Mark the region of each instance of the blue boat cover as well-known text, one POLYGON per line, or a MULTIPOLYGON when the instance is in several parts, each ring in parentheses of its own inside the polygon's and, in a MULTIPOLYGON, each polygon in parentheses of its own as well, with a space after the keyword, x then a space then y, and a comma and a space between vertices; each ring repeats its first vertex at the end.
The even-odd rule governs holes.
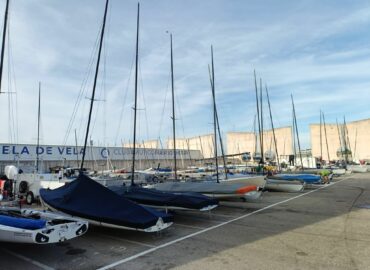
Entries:
POLYGON ((23 229, 31 230, 35 230, 43 228, 45 228, 46 222, 46 220, 40 219, 32 219, 28 218, 16 217, 0 214, 0 224, 2 225, 23 229))
POLYGON ((111 186, 107 188, 126 198, 141 204, 144 204, 153 206, 157 206, 178 207, 190 209, 199 210, 208 206, 219 205, 217 200, 201 194, 195 193, 185 193, 167 192, 153 189, 149 189, 134 185, 135 186, 124 186, 120 185, 118 186, 111 186))
POLYGON ((141 206, 131 201, 126 199, 93 180, 86 175, 80 174, 77 179, 66 185, 53 190, 45 189, 40 189, 40 197, 50 206, 62 212, 83 218, 115 225, 128 227, 134 229, 145 229, 157 224, 158 218, 162 218, 164 223, 173 222, 173 216, 150 208, 141 206))
POLYGON ((300 180, 310 184, 316 183, 320 183, 321 181, 321 177, 320 175, 306 174, 278 174, 271 178, 279 179, 288 180, 300 180))

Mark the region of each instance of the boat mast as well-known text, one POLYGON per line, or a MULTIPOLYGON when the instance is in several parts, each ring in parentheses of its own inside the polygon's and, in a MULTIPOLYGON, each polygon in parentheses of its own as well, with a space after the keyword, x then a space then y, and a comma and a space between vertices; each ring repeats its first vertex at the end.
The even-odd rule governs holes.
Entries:
MULTIPOLYGON (((256 72, 254 69, 254 76, 255 86, 256 102, 257 113, 258 127, 258 132, 260 139, 260 144, 261 146, 261 130, 260 115, 259 104, 258 93, 256 77, 256 72)), ((261 154, 261 158, 260 162, 261 164, 262 156, 262 152, 261 154)), ((262 151, 262 146, 261 147, 260 145, 261 149, 262 151)))
POLYGON ((103 19, 103 23, 100 37, 98 55, 97 62, 95 72, 93 87, 91 100, 90 101, 90 107, 88 120, 84 144, 84 150, 82 156, 81 164, 80 169, 80 173, 81 175, 83 169, 86 151, 88 136, 89 138, 89 131, 92 113, 93 105, 94 103, 95 93, 97 82, 97 76, 98 78, 100 60, 102 48, 103 40, 105 29, 106 19, 109 1, 110 0, 106 0, 104 15, 103 19))
POLYGON ((170 40, 171 60, 171 78, 172 98, 172 117, 173 137, 173 145, 174 165, 174 175, 176 181, 177 179, 177 166, 176 147, 176 127, 175 120, 176 122, 175 115, 175 104, 174 85, 174 79, 173 60, 173 47, 172 32, 170 35, 170 40))
POLYGON ((76 167, 78 167, 79 163, 78 150, 77 141, 77 137, 76 128, 74 131, 75 135, 75 139, 76 153, 76 160, 77 164, 76 167))
POLYGON ((322 113, 320 109, 320 134, 319 132, 320 136, 320 157, 321 161, 323 159, 322 144, 322 113))
POLYGON ((336 120, 337 130, 338 134, 340 150, 340 155, 343 160, 343 154, 342 147, 341 136, 339 126, 337 118, 336 120))
MULTIPOLYGON (((224 151, 222 138, 220 128, 218 115, 217 108, 216 103, 214 108, 215 112, 217 128, 218 133, 219 137, 220 145, 221 149, 221 153, 223 161, 225 176, 225 178, 227 181, 228 177, 226 169, 226 162, 225 155, 224 151)), ((210 76, 211 90, 213 87, 213 81, 210 69, 209 67, 209 78, 210 76)), ((214 103, 215 101, 215 96, 214 98, 214 103)))
POLYGON ((301 150, 299 138, 299 134, 297 124, 295 109, 293 98, 293 96, 291 93, 291 97, 293 109, 293 117, 295 128, 296 133, 297 137, 297 141, 299 153, 302 169, 303 171, 304 169, 303 163, 301 150))
POLYGON ((357 143, 357 129, 356 127, 355 138, 355 142, 353 155, 352 159, 355 160, 356 153, 357 143))
POLYGON ((275 149, 276 152, 277 164, 279 170, 280 165, 278 151, 276 138, 274 126, 273 121, 271 109, 269 95, 267 87, 267 84, 266 86, 266 92, 268 104, 270 117, 271 123, 273 134, 275 149))
POLYGON ((2 44, 1 56, 0 69, 0 93, 3 93, 1 92, 2 80, 3 69, 4 59, 5 48, 6 32, 7 26, 8 16, 9 0, 6 1, 6 6, 5 10, 3 27, 2 44))
POLYGON ((215 156, 216 174, 216 178, 218 184, 219 182, 219 175, 218 166, 217 147, 217 132, 216 128, 217 122, 216 108, 215 93, 214 73, 214 66, 213 51, 213 47, 211 44, 211 53, 212 79, 212 85, 211 83, 213 102, 213 107, 214 125, 214 152, 215 156))
POLYGON ((253 129, 255 140, 255 155, 257 152, 257 138, 256 123, 256 115, 254 115, 253 129))
POLYGON ((41 105, 40 107, 41 99, 41 82, 39 82, 38 105, 38 124, 37 139, 36 156, 36 173, 40 172, 39 171, 39 147, 40 129, 40 119, 41 105))
POLYGON ((329 164, 330 164, 330 160, 329 149, 327 135, 326 125, 324 113, 322 111, 322 115, 324 127, 325 136, 326 144, 328 159, 329 164))
POLYGON ((138 80, 138 65, 139 39, 139 23, 140 7, 140 3, 138 3, 137 16, 137 23, 136 44, 136 49, 135 70, 135 94, 134 109, 133 107, 134 113, 134 120, 133 141, 133 145, 132 162, 131 181, 131 185, 134 185, 135 167, 136 144, 136 128, 137 108, 137 100, 138 80))
POLYGON ((264 164, 264 145, 263 128, 263 107, 262 90, 262 80, 260 77, 260 111, 261 117, 260 115, 261 127, 261 140, 260 144, 261 148, 261 164, 264 164))
POLYGON ((348 128, 346 122, 345 115, 344 118, 344 127, 345 129, 347 142, 349 150, 351 150, 351 147, 349 137, 348 128))

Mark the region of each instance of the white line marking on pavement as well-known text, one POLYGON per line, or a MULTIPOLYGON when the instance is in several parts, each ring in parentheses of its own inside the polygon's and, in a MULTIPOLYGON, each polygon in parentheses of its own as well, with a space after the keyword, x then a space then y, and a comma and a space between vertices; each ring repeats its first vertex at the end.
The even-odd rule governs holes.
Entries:
POLYGON ((149 249, 118 261, 105 266, 96 270, 104 270, 112 268, 119 265, 130 261, 161 249, 172 245, 185 240, 204 233, 226 225, 236 221, 240 220, 268 209, 273 207, 293 200, 307 195, 317 191, 341 182, 348 179, 347 177, 336 182, 331 185, 325 185, 316 189, 296 196, 267 206, 263 208, 257 210, 222 223, 207 228, 190 234, 168 242, 158 246, 149 249))
POLYGON ((14 256, 30 263, 36 266, 37 266, 42 269, 47 270, 53 270, 55 269, 39 262, 24 256, 11 251, 4 248, 1 248, 3 251, 14 256))

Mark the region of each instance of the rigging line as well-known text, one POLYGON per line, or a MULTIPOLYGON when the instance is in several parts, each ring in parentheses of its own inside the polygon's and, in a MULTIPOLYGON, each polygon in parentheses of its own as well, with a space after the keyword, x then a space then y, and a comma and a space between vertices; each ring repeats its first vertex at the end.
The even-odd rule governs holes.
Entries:
MULTIPOLYGON (((107 44, 106 40, 108 37, 103 40, 102 51, 103 63, 101 80, 100 81, 100 85, 98 89, 99 93, 99 97, 96 101, 102 101, 97 103, 97 108, 93 114, 93 124, 90 132, 91 136, 95 133, 94 132, 96 125, 100 119, 99 119, 101 107, 103 107, 103 114, 104 114, 103 121, 104 125, 103 126, 103 146, 105 143, 106 119, 106 113, 105 108, 107 100, 106 99, 106 67, 107 51, 106 44, 107 44), (103 101, 103 106, 101 104, 103 101)), ((108 24, 107 28, 107 32, 108 32, 109 26, 108 24)), ((99 139, 99 135, 97 135, 98 137, 99 139)), ((101 133, 100 136, 102 135, 101 133)))
POLYGON ((163 105, 160 121, 158 134, 159 134, 160 137, 161 133, 161 132, 163 124, 164 115, 166 104, 167 99, 167 95, 169 91, 169 86, 171 77, 171 73, 169 70, 168 76, 166 89, 165 94, 163 105))
POLYGON ((142 96, 144 108, 143 107, 144 113, 145 121, 146 135, 148 141, 149 139, 149 129, 147 113, 146 101, 145 96, 143 83, 143 79, 141 67, 141 59, 139 59, 139 67, 138 65, 139 71, 140 88, 141 92, 140 90, 142 96))
POLYGON ((128 89, 129 91, 129 86, 131 79, 133 67, 135 59, 135 55, 134 54, 131 63, 131 65, 129 75, 127 81, 125 91, 124 89, 123 105, 122 105, 119 119, 118 124, 115 141, 115 146, 117 143, 118 134, 120 133, 121 125, 123 117, 123 114, 125 107, 127 99, 128 89))
MULTIPOLYGON (((82 81, 80 87, 79 93, 78 93, 76 101, 73 108, 71 117, 67 127, 65 136, 63 140, 63 145, 65 146, 77 115, 78 109, 82 100, 82 98, 87 90, 87 85, 88 79, 89 79, 92 72, 94 60, 98 46, 98 42, 100 34, 101 29, 100 28, 97 34, 93 48, 92 48, 88 64, 82 81)), ((79 126, 80 128, 82 125, 82 121, 79 126)))
POLYGON ((107 12, 107 8, 108 6, 109 0, 107 0, 105 5, 105 9, 101 34, 100 38, 98 54, 95 72, 94 79, 94 81, 90 105, 89 115, 88 120, 86 131, 86 134, 84 144, 84 149, 81 161, 80 173, 82 173, 84 162, 86 151, 87 143, 89 132, 90 122, 91 118, 91 114, 93 107, 95 92, 96 85, 99 69, 100 58, 101 50, 103 43, 104 32, 105 28, 105 24, 107 12))
POLYGON ((18 91, 16 81, 16 75, 15 70, 16 70, 14 62, 13 51, 11 40, 10 24, 11 20, 9 20, 8 39, 8 46, 10 61, 10 65, 11 73, 13 76, 12 83, 13 81, 14 89, 14 90, 10 92, 13 92, 15 93, 15 117, 14 122, 15 120, 14 129, 15 129, 14 136, 14 142, 18 144, 19 138, 18 119, 18 94, 17 96, 18 91))
POLYGON ((0 94, 1 92, 1 85, 3 72, 4 56, 5 48, 5 44, 7 28, 8 13, 9 5, 9 0, 7 0, 6 3, 4 18, 3 28, 2 45, 1 53, 0 70, 0 94))
MULTIPOLYGON (((10 48, 10 41, 9 34, 6 37, 8 45, 7 56, 7 63, 8 69, 7 69, 8 89, 8 104, 9 108, 8 113, 8 118, 9 132, 8 130, 9 142, 14 143, 15 126, 14 119, 14 110, 12 92, 12 87, 11 66, 11 60, 9 46, 10 48)), ((7 26, 7 32, 9 33, 9 23, 7 26)))

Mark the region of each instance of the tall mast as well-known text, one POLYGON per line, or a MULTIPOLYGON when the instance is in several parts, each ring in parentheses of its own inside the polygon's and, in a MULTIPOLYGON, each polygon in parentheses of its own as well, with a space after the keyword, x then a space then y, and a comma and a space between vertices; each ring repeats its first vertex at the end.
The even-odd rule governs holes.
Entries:
MULTIPOLYGON (((256 102, 257 113, 258 127, 258 132, 260 139, 260 146, 261 144, 261 130, 260 115, 259 104, 258 93, 256 77, 256 72, 254 69, 254 76, 255 86, 256 102)), ((261 159, 262 157, 262 152, 261 154, 261 159)), ((262 145, 261 148, 262 150, 262 145)))
MULTIPOLYGON (((345 143, 346 147, 346 158, 348 161, 348 157, 347 148, 348 146, 348 151, 351 151, 350 140, 349 142, 348 128, 347 128, 345 116, 344 117, 344 126, 343 128, 345 137, 344 138, 345 143)), ((351 155, 352 157, 352 152, 351 155)))
POLYGON ((95 72, 94 81, 91 100, 90 101, 90 107, 88 120, 85 138, 84 144, 84 148, 81 163, 80 169, 80 173, 82 173, 85 157, 86 152, 87 142, 89 135, 89 131, 90 125, 93 106, 94 103, 95 93, 97 83, 97 79, 99 71, 99 67, 101 54, 105 29, 106 19, 109 1, 110 0, 106 0, 103 22, 100 39, 99 44, 98 56, 97 61, 95 72))
POLYGON ((344 127, 346 136, 347 144, 350 151, 351 149, 351 147, 349 137, 348 128, 346 122, 345 115, 344 118, 344 127))
POLYGON ((273 121, 271 109, 269 95, 267 87, 267 84, 266 87, 266 92, 268 104, 269 110, 270 118, 273 134, 275 149, 277 160, 278 169, 280 165, 279 159, 279 155, 278 152, 277 143, 276 139, 274 126, 273 121))
POLYGON ((39 82, 39 86, 38 101, 38 124, 37 139, 36 156, 36 173, 40 172, 39 171, 39 147, 40 129, 40 121, 41 105, 40 106, 41 100, 41 82, 39 82))
POLYGON ((9 0, 6 1, 6 6, 5 10, 3 27, 2 44, 1 56, 0 69, 0 92, 1 94, 2 78, 4 62, 5 44, 6 36, 7 23, 8 19, 8 14, 9 0))
POLYGON ((77 134, 76 129, 74 130, 75 136, 75 140, 76 154, 76 163, 77 161, 76 167, 78 167, 79 163, 78 151, 77 140, 77 134))
POLYGON ((298 147, 300 159, 302 167, 302 171, 304 168, 303 163, 301 150, 299 138, 299 134, 297 124, 295 109, 293 98, 293 95, 291 95, 292 104, 293 108, 293 116, 294 122, 297 138, 298 147))
POLYGON ((171 77, 172 97, 172 116, 173 136, 173 145, 174 165, 174 175, 176 181, 177 179, 177 166, 176 147, 176 137, 175 110, 175 104, 174 85, 174 79, 173 60, 173 49, 172 32, 170 35, 170 39, 171 59, 171 77))
POLYGON ((295 163, 297 158, 296 147, 296 140, 295 129, 294 114, 293 107, 292 109, 292 128, 293 144, 294 158, 293 162, 295 163))
POLYGON ((264 164, 264 147, 263 126, 263 107, 262 90, 262 80, 260 77, 260 111, 261 117, 260 115, 261 127, 261 140, 260 144, 261 148, 261 164, 264 164))
POLYGON ((355 138, 355 142, 353 155, 352 159, 355 160, 356 153, 357 141, 357 129, 356 127, 355 138))
POLYGON ((138 3, 137 18, 137 25, 136 46, 136 50, 135 71, 135 91, 134 112, 134 120, 133 141, 133 148, 132 161, 131 182, 132 186, 134 183, 135 169, 135 165, 136 145, 136 128, 137 108, 137 100, 138 80, 138 63, 139 43, 139 23, 140 7, 140 3, 138 3))
POLYGON ((320 157, 321 161, 323 159, 322 144, 322 113, 320 109, 320 157))
POLYGON ((212 44, 211 47, 211 53, 212 79, 212 88, 213 106, 214 124, 214 149, 215 159, 216 171, 216 175, 217 183, 219 183, 219 173, 218 168, 217 149, 217 132, 216 128, 217 122, 216 108, 215 93, 214 71, 213 49, 213 48, 212 44))
POLYGON ((322 115, 324 127, 325 136, 326 144, 327 151, 328 161, 330 164, 330 160, 329 149, 327 135, 326 125, 324 113, 322 111, 322 115))
MULTIPOLYGON (((225 155, 224 151, 222 138, 221 134, 219 121, 217 109, 216 103, 215 103, 214 112, 215 110, 216 122, 219 140, 220 141, 221 153, 223 161, 225 175, 225 179, 228 179, 228 177, 226 169, 226 162, 225 155)), ((211 89, 213 88, 213 81, 210 69, 209 67, 209 75, 210 79, 211 89)), ((216 102, 215 100, 215 96, 213 101, 216 102)))
POLYGON ((256 115, 254 115, 253 130, 255 138, 255 153, 257 153, 257 138, 256 123, 256 115))
POLYGON ((343 160, 343 156, 342 145, 340 131, 338 121, 336 118, 337 131, 338 133, 340 152, 340 155, 343 160))

